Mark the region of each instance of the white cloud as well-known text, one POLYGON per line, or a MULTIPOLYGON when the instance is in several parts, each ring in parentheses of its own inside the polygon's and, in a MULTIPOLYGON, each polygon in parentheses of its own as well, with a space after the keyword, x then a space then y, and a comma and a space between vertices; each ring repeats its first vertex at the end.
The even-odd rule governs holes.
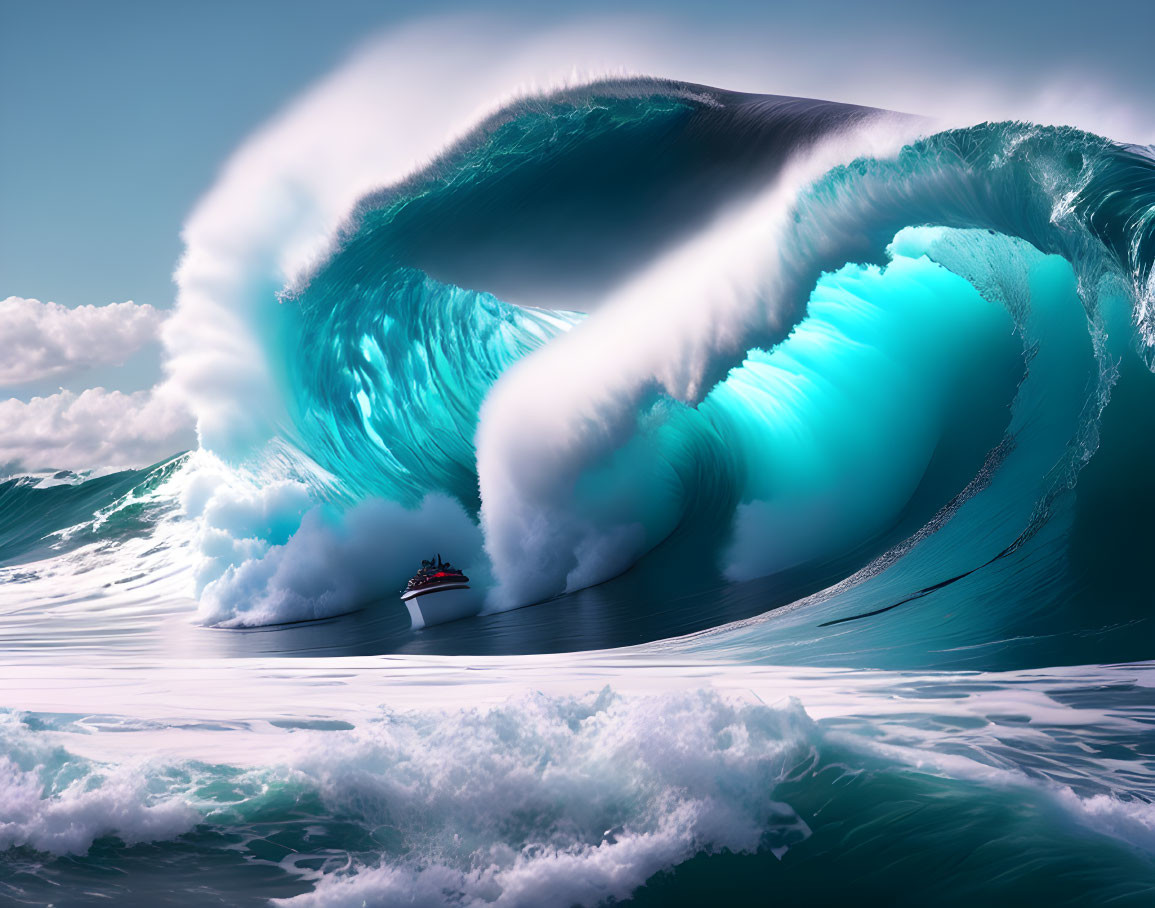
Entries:
POLYGON ((12 296, 0 302, 0 384, 15 384, 37 380, 75 370, 100 365, 120 365, 144 345, 156 339, 164 314, 149 305, 138 305, 131 301, 98 307, 90 305, 70 308, 54 303, 12 296))
POLYGON ((0 475, 20 470, 57 469, 80 469, 139 466, 156 462, 171 454, 196 446, 192 419, 182 403, 164 387, 127 394, 93 387, 77 394, 67 390, 47 397, 35 397, 26 402, 15 399, 0 401, 0 475))

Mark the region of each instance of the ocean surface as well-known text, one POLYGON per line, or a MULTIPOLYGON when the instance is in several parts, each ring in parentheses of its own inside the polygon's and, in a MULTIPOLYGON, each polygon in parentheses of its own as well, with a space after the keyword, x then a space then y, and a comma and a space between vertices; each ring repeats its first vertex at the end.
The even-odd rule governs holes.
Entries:
POLYGON ((507 101, 404 175, 354 192, 322 244, 303 252, 291 225, 313 210, 305 181, 253 182, 254 163, 297 153, 276 125, 222 179, 188 223, 167 367, 197 415, 201 447, 140 470, 27 472, 0 480, 0 904, 413 905, 1155 904, 1155 520, 1155 151, 1060 126, 1004 121, 942 131, 925 120, 862 107, 640 78, 572 85, 507 101), (397 590, 434 553, 466 570, 476 616, 414 630, 397 590))

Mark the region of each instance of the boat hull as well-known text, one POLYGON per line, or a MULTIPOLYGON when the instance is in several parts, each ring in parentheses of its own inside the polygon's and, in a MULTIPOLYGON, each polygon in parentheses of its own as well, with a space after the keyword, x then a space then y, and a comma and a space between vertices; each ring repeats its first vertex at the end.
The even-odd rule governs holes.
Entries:
POLYGON ((464 581, 460 582, 453 582, 434 585, 405 591, 401 595, 402 601, 406 601, 423 596, 454 589, 469 589, 468 583, 464 581))
POLYGON ((401 598, 409 613, 412 629, 418 629, 476 615, 480 612, 483 600, 480 594, 470 589, 467 584, 449 584, 427 589, 407 591, 401 598))

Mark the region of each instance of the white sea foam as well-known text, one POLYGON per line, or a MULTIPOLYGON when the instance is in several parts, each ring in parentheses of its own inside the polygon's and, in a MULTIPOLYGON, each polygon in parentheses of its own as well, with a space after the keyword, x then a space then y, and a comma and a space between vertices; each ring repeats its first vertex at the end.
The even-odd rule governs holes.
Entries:
POLYGON ((57 855, 86 853, 98 837, 114 836, 129 844, 172 838, 192 829, 200 814, 181 797, 155 797, 150 793, 148 764, 140 760, 112 767, 97 767, 78 761, 22 728, 12 715, 0 717, 0 851, 23 846, 57 855))
MULTIPOLYGON (((383 899, 406 889, 444 900, 483 900, 502 905, 534 905, 545 900, 592 906, 610 897, 625 897, 654 873, 705 851, 751 852, 764 846, 782 853, 810 835, 805 822, 774 796, 775 786, 809 766, 816 729, 798 706, 772 710, 743 698, 704 691, 622 698, 607 689, 598 694, 552 697, 524 695, 485 710, 431 710, 364 719, 349 732, 297 732, 284 754, 286 765, 234 771, 224 767, 183 767, 133 759, 120 764, 93 764, 45 744, 10 716, 5 718, 5 748, 13 757, 0 758, 0 848, 23 845, 55 854, 85 854, 97 838, 114 837, 128 843, 173 839, 198 825, 245 828, 244 817, 275 804, 281 790, 319 795, 327 817, 342 817, 369 831, 393 828, 402 839, 376 855, 357 852, 358 873, 325 879, 304 904, 383 899), (207 784, 221 771, 233 782, 223 788, 207 784)), ((121 735, 154 735, 157 722, 116 726, 121 735)))
POLYGON ((316 893, 300 898, 300 904, 356 904, 417 897, 417 903, 442 904, 456 900, 525 906, 547 903, 590 905, 627 896, 654 873, 704 851, 752 852, 761 845, 785 850, 810 834, 804 822, 774 796, 775 786, 808 762, 814 728, 800 708, 773 710, 704 692, 624 699, 607 691, 578 698, 522 697, 487 711, 421 715, 359 729, 344 748, 316 753, 298 763, 298 769, 319 777, 332 810, 367 810, 401 829, 416 851, 409 859, 322 882, 316 893))
MULTIPOLYGON (((472 579, 484 573, 484 565, 476 563, 481 551, 478 529, 457 503, 445 496, 428 496, 417 509, 409 509, 390 501, 371 498, 342 513, 311 504, 285 543, 271 544, 262 527, 248 523, 247 501, 232 501, 217 509, 209 507, 201 532, 201 576, 211 577, 201 590, 199 616, 204 623, 227 626, 258 625, 323 618, 352 611, 380 599, 394 600, 419 561, 446 550, 472 579), (223 510, 240 523, 226 522, 223 510)), ((270 504, 266 492, 285 497, 279 504, 297 510, 301 489, 275 484, 262 490, 261 504, 270 504)))
POLYGON ((280 820, 285 803, 309 816, 299 852, 307 858, 312 837, 322 836, 325 872, 289 869, 316 887, 288 904, 351 905, 407 898, 417 904, 586 905, 627 897, 655 874, 703 853, 764 851, 783 856, 826 822, 821 812, 799 811, 787 790, 823 803, 859 773, 886 774, 901 791, 919 776, 961 783, 939 793, 971 800, 1002 791, 1008 799, 1055 804, 1076 826, 1152 850, 1151 769, 1133 758, 1104 761, 1070 747, 1072 730, 1126 752, 1146 734, 1142 720, 1117 715, 1126 700, 1062 702, 1072 690, 1126 693, 1142 683, 1142 667, 1062 670, 1054 673, 925 675, 641 664, 621 680, 638 690, 576 693, 598 676, 621 677, 613 662, 584 655, 493 667, 494 678, 448 659, 426 666, 361 659, 268 661, 256 669, 230 662, 212 669, 172 666, 150 679, 128 664, 69 698, 79 709, 104 702, 118 672, 134 677, 137 719, 124 716, 49 717, 51 730, 36 731, 12 714, 0 719, 0 846, 22 845, 55 854, 85 854, 99 837, 131 842, 172 840, 199 825, 202 843, 221 833, 247 841, 294 828, 280 820), (198 700, 186 720, 172 694, 198 700), (318 730, 320 714, 343 717, 331 730, 318 730), (324 830, 350 826, 361 832, 343 840, 324 830), (408 708, 383 710, 374 705, 384 695, 408 708), (274 725, 256 719, 262 709, 279 713, 274 725), (550 693, 524 693, 537 682, 550 693))

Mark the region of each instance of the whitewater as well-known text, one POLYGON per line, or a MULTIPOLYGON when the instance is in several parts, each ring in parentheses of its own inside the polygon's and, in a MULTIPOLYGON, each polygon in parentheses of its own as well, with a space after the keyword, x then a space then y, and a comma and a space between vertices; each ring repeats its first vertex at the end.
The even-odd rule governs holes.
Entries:
POLYGON ((467 41, 436 76, 410 77, 421 46, 448 40, 441 27, 385 39, 317 85, 239 148, 186 222, 176 310, 165 324, 166 387, 196 414, 199 449, 119 472, 28 470, 0 479, 0 895, 5 904, 571 905, 786 904, 1150 904, 1155 898, 1155 656, 1149 559, 1155 491, 1155 151, 1063 125, 1018 121, 946 123, 854 104, 747 92, 642 74, 554 72, 565 50, 543 39, 479 66, 467 41), (415 630, 397 592, 435 552, 466 569, 476 617, 415 630))

